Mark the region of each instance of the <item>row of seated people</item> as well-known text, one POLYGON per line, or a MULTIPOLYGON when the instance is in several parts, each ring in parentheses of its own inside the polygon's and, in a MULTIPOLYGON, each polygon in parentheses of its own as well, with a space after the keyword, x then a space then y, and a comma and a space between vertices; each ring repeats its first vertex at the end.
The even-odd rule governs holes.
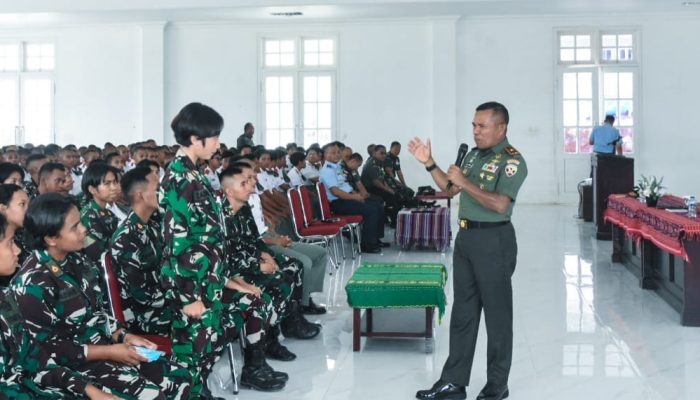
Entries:
MULTIPOLYGON (((212 156, 193 143, 218 141, 218 132, 201 128, 188 137, 184 127, 198 125, 197 117, 183 110, 173 122, 176 139, 182 145, 165 174, 160 190, 158 176, 149 168, 136 168, 121 176, 120 171, 102 162, 91 163, 82 176, 83 209, 66 192, 42 193, 33 200, 18 185, 3 184, 0 209, 7 220, 3 243, 19 258, 26 258, 3 294, 3 304, 14 306, 2 314, 11 329, 3 330, 2 393, 10 393, 10 398, 65 397, 115 398, 211 398, 205 380, 224 344, 242 331, 245 358, 241 384, 260 390, 280 390, 289 376, 271 369, 264 356, 288 361, 296 357, 278 341, 280 329, 285 336, 309 339, 318 335, 320 327, 305 320, 299 303, 319 284, 309 280, 303 265, 297 260, 275 252, 296 246, 286 236, 267 240, 259 233, 255 205, 248 202, 256 190, 256 174, 250 161, 237 160, 220 173, 223 198, 218 198, 195 162, 212 156), (105 251, 113 258, 128 322, 121 326, 108 314, 97 261, 105 251), (169 335, 173 341, 173 359, 149 363, 134 350, 134 346, 154 347, 137 333, 159 333, 169 335), (131 210, 121 225, 107 206, 115 200, 119 187, 131 210), (26 359, 29 348, 37 353, 26 359), (55 365, 61 372, 49 372, 55 365)), ((17 262, 10 259, 3 275, 13 275, 17 262)), ((204 105, 188 105, 214 116, 219 115, 204 105)))

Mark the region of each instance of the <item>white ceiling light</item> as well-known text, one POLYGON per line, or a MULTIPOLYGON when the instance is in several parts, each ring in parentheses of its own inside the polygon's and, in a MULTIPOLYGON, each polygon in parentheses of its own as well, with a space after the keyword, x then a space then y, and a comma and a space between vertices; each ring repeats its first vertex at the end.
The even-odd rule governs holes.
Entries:
POLYGON ((303 16, 303 13, 298 11, 293 11, 289 12, 270 12, 270 15, 274 16, 291 17, 303 16))

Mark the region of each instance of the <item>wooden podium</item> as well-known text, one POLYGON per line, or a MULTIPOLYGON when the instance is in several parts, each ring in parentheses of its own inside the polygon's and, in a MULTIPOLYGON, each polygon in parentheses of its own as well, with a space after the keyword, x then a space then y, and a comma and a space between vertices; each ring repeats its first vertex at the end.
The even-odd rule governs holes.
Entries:
POLYGON ((607 199, 610 194, 627 193, 633 190, 634 184, 634 159, 616 155, 602 154, 594 154, 592 159, 593 171, 593 205, 594 221, 596 225, 596 239, 601 240, 612 240, 612 228, 610 224, 605 222, 603 218, 603 213, 607 206, 607 199))

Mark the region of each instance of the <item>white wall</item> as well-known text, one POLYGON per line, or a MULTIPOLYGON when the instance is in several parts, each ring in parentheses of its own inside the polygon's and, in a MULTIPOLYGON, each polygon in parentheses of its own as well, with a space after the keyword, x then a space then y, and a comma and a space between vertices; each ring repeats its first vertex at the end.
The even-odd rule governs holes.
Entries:
MULTIPOLYGON (((632 17, 515 17, 493 18, 369 20, 323 24, 181 23, 171 24, 80 26, 13 32, 0 32, 0 36, 46 36, 55 38, 57 55, 55 123, 58 143, 126 143, 153 137, 160 142, 172 143, 169 121, 184 104, 199 100, 219 110, 227 123, 222 139, 232 144, 248 120, 261 127, 258 60, 258 39, 264 36, 278 34, 330 34, 338 36, 339 44, 337 137, 364 155, 367 143, 407 142, 414 135, 433 138, 435 156, 442 167, 452 162, 459 142, 473 143, 470 124, 474 108, 483 101, 499 100, 511 110, 510 141, 527 158, 530 174, 518 200, 522 202, 553 202, 558 200, 559 148, 555 123, 554 40, 557 28, 586 27, 633 27, 641 31, 641 108, 635 113, 639 121, 635 172, 662 176, 674 193, 700 193, 695 166, 697 95, 700 91, 700 17, 652 16, 632 17)), ((428 177, 404 149, 403 166, 411 186, 430 183, 428 177)), ((262 142, 259 131, 255 142, 262 142)))

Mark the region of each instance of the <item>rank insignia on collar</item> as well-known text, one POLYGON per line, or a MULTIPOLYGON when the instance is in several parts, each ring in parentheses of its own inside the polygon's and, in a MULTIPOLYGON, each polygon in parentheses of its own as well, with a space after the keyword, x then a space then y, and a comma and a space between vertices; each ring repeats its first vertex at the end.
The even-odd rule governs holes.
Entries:
POLYGON ((518 150, 511 146, 506 146, 504 149, 504 150, 508 155, 513 156, 518 155, 520 154, 518 150))
POLYGON ((137 223, 136 227, 139 229, 143 229, 144 226, 142 224, 138 223, 137 223))
POLYGON ((56 273, 60 272, 60 268, 56 266, 53 266, 52 265, 51 270, 54 273, 56 273))

